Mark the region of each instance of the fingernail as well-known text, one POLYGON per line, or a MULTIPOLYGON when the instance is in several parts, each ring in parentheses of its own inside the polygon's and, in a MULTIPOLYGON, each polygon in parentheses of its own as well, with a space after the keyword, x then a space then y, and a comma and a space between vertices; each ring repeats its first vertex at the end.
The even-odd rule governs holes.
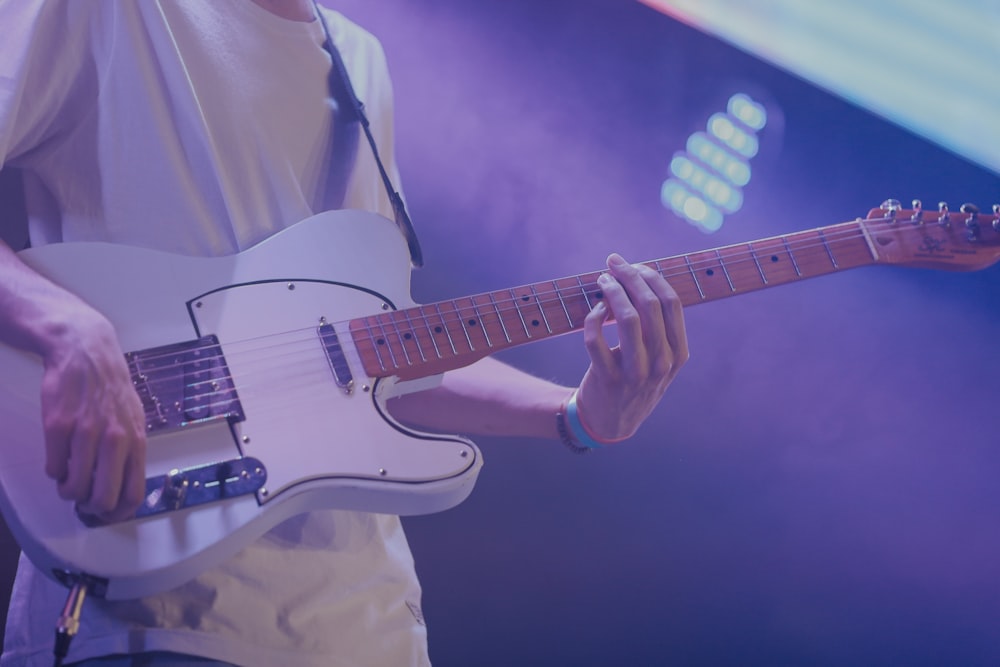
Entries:
POLYGON ((607 259, 607 265, 610 267, 614 266, 621 267, 627 265, 627 262, 620 255, 616 253, 612 253, 607 259))
POLYGON ((606 273, 602 273, 598 279, 598 283, 605 285, 611 283, 612 279, 610 275, 606 273))

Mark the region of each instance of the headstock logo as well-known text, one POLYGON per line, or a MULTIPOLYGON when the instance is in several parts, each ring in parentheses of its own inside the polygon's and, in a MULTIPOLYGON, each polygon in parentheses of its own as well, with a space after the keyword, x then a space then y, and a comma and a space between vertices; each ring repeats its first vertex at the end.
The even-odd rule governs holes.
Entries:
POLYGON ((945 241, 943 240, 936 239, 930 236, 924 236, 922 244, 917 248, 921 251, 930 254, 945 253, 945 241))

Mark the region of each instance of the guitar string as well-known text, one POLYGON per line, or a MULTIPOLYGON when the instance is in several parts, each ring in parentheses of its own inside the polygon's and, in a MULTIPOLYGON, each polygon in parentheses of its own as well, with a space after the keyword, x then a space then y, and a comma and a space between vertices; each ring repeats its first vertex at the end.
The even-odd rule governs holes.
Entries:
MULTIPOLYGON (((773 240, 782 241, 791 236, 808 233, 817 230, 807 230, 803 232, 797 232, 784 236, 778 236, 747 243, 734 244, 713 250, 697 251, 692 253, 645 262, 645 264, 662 264, 669 261, 678 261, 683 258, 706 253, 712 253, 713 257, 687 262, 681 267, 660 268, 659 273, 667 279, 689 276, 692 270, 697 273, 706 269, 722 266, 739 268, 741 264, 755 263, 760 255, 752 248, 748 251, 743 251, 722 257, 722 262, 714 253, 741 246, 751 246, 773 240)), ((787 249, 784 245, 776 248, 778 255, 800 253, 815 249, 825 249, 825 245, 852 240, 866 240, 866 234, 856 230, 845 230, 846 234, 839 236, 827 235, 824 241, 802 243, 801 238, 797 243, 794 238, 787 249)), ((466 310, 473 308, 472 301, 478 298, 487 298, 500 292, 515 292, 532 286, 526 285, 503 290, 499 290, 427 304, 410 307, 403 310, 410 312, 439 305, 455 304, 462 300, 470 300, 470 305, 457 307, 443 315, 458 315, 458 308, 466 310)), ((535 302, 546 306, 558 303, 560 295, 580 293, 581 285, 577 284, 570 287, 559 287, 558 290, 544 289, 542 293, 556 295, 555 299, 535 302)), ((606 269, 542 282, 555 283, 567 280, 588 279, 592 276, 597 276, 607 271, 606 269)), ((304 328, 259 337, 227 342, 227 347, 242 343, 253 342, 271 335, 280 335, 296 331, 313 331, 316 327, 302 327, 304 328)), ((177 355, 176 351, 171 350, 159 355, 144 357, 146 361, 168 358, 177 355)), ((519 299, 503 297, 496 305, 515 304, 519 299)), ((190 348, 187 352, 204 351, 210 349, 216 344, 211 343, 198 348, 190 348)), ((450 324, 465 320, 464 316, 446 321, 450 324)), ((518 308, 516 305, 501 312, 511 313, 516 312, 518 308)), ((381 313, 356 319, 380 318, 381 313)), ((377 326, 365 326, 368 331, 376 330, 377 326)), ((328 324, 345 324, 344 320, 328 324)), ((762 255, 774 255, 774 252, 766 252, 762 255)), ((855 225, 858 223, 842 223, 842 225, 855 225)), ((475 304, 479 307, 486 307, 486 304, 475 304)), ((593 287, 591 283, 583 287, 593 287)))
MULTIPOLYGON (((477 312, 484 308, 491 310, 484 304, 475 303, 476 298, 486 298, 506 290, 498 291, 432 304, 410 307, 396 313, 406 313, 423 310, 436 305, 452 305, 451 309, 438 314, 437 318, 429 318, 424 314, 419 314, 410 320, 424 321, 425 325, 429 321, 439 321, 447 325, 466 320, 461 311, 472 312, 477 312), (459 305, 460 300, 469 300, 469 305, 459 305)), ((667 280, 683 276, 689 276, 692 270, 699 272, 707 266, 711 268, 720 267, 727 267, 741 269, 740 264, 758 263, 760 255, 753 248, 749 248, 750 252, 742 251, 738 254, 731 254, 727 257, 713 257, 705 261, 685 263, 684 267, 669 267, 665 270, 659 267, 659 271, 667 280), (676 272, 670 273, 675 268, 676 272)), ((539 295, 557 297, 552 299, 535 299, 532 303, 541 309, 562 302, 564 294, 569 293, 575 296, 582 295, 583 289, 593 288, 592 276, 600 275, 601 271, 569 278, 560 278, 548 282, 556 285, 557 289, 551 289, 543 287, 538 290, 539 295), (559 286, 557 282, 579 278, 578 284, 571 287, 559 286)), ((367 325, 353 330, 354 332, 363 331, 370 333, 378 329, 387 328, 398 329, 401 322, 392 318, 392 313, 388 316, 372 315, 362 319, 370 319, 374 318, 380 321, 375 325, 367 325)), ((828 235, 825 242, 789 245, 793 252, 800 252, 813 249, 821 249, 826 250, 830 243, 842 242, 849 237, 843 234, 840 238, 832 235, 828 235)), ((498 306, 503 308, 493 308, 503 314, 509 314, 519 311, 521 307, 517 305, 518 299, 503 297, 499 299, 493 298, 490 305, 498 306), (509 303, 514 307, 506 307, 509 303)), ((677 257, 651 261, 646 264, 658 265, 671 260, 677 261, 677 257)), ((237 341, 227 342, 227 348, 242 342, 250 342, 258 339, 249 339, 245 341, 237 341)), ((851 233, 849 238, 858 239, 863 238, 864 234, 851 233)), ((176 356, 175 350, 164 353, 165 357, 176 356)), ((790 254, 783 248, 778 248, 778 254, 790 254)), ((738 247, 742 245, 750 246, 752 244, 735 244, 726 248, 738 247)), ((156 360, 157 356, 148 356, 145 360, 156 360)), ((505 291, 516 292, 524 287, 511 289, 505 291)), ((215 344, 210 344, 200 349, 210 349, 215 344)), ((312 327, 299 330, 301 331, 312 331, 312 327)), ((699 251, 702 253, 715 251, 699 251)), ((765 252, 763 255, 773 254, 765 252)), ((543 283, 536 283, 539 287, 543 283)), ((492 312, 487 314, 492 317, 492 312)), ((337 325, 345 322, 337 322, 337 325)), ((190 351, 197 349, 193 347, 190 351)), ((783 237, 774 237, 780 239, 783 237)))
MULTIPOLYGON (((541 294, 545 295, 552 294, 559 296, 559 299, 545 300, 537 300, 539 308, 544 308, 545 306, 562 300, 561 294, 567 291, 577 294, 580 290, 579 286, 575 286, 571 289, 567 288, 561 288, 558 292, 555 290, 542 290, 541 294)), ((402 337, 404 333, 399 327, 402 323, 397 321, 388 322, 388 326, 380 324, 377 328, 383 332, 384 333, 386 328, 393 329, 398 329, 395 332, 400 339, 396 345, 400 345, 400 353, 404 352, 405 344, 402 337)), ((794 247, 794 250, 800 252, 807 248, 819 248, 829 244, 819 243, 814 243, 805 245, 801 243, 794 247)), ((452 311, 452 314, 456 315, 460 315, 462 310, 467 311, 477 311, 471 301, 471 296, 470 299, 470 305, 457 307, 456 310, 452 311)), ((210 379, 200 383, 193 383, 189 386, 195 386, 199 384, 203 384, 210 385, 213 381, 226 380, 232 380, 232 378, 228 376, 218 376, 218 377, 210 379)), ((362 331, 367 330, 367 334, 371 337, 371 332, 375 330, 377 327, 369 326, 362 328, 362 331)), ((205 392, 204 394, 200 394, 190 397, 191 400, 197 400, 205 395, 209 395, 214 392, 205 392)), ((426 316, 409 319, 408 324, 412 324, 415 318, 418 322, 422 319, 426 320, 426 316)), ((827 237, 827 241, 831 241, 843 240, 843 238, 839 239, 832 235, 827 237)), ((311 345, 315 339, 312 335, 311 337, 301 342, 307 342, 311 345)), ((731 266, 735 262, 729 261, 732 257, 738 256, 734 254, 727 258, 725 258, 731 266)), ((417 340, 419 341, 420 337, 419 329, 414 331, 417 340)), ((393 365, 398 369, 402 369, 406 367, 397 363, 393 365)), ((438 350, 437 356, 440 360, 446 358, 443 354, 442 356, 438 350)), ((161 381, 166 381, 171 378, 162 376, 158 379, 161 381)), ((506 309, 506 312, 510 313, 519 308, 515 305, 515 309, 506 309)), ((414 366, 413 360, 407 360, 409 366, 414 366)), ((718 260, 714 260, 710 263, 714 266, 718 264, 718 260)), ((856 223, 842 223, 845 225, 856 225, 856 223)), ((744 245, 750 246, 752 244, 735 244, 735 246, 744 245)), ((442 318, 442 323, 448 324, 445 318, 442 318)), ((270 334, 267 336, 260 337, 265 338, 269 336, 277 335, 279 334, 270 334)), ((425 343, 429 341, 430 337, 424 339, 425 343)), ((231 343, 227 343, 227 349, 231 347, 231 343)), ((299 331, 308 330, 312 331, 312 328, 299 330, 299 331)), ((458 318, 451 320, 451 322, 457 322, 458 318)), ((193 360, 189 363, 194 363, 198 360, 193 360)), ((182 367, 187 364, 180 364, 181 369, 182 367)), ((660 260, 654 263, 662 262, 664 260, 660 260)), ((254 352, 258 352, 261 350, 252 350, 254 352)), ((175 376, 176 377, 180 377, 182 373, 175 376)), ((492 318, 492 313, 487 314, 492 318)), ((852 234, 857 238, 858 234, 852 234)), ((389 345, 394 344, 390 340, 389 345)), ((214 345, 210 345, 206 347, 214 347, 214 345)), ((777 239, 781 239, 783 237, 776 237, 777 239)), ((751 261, 743 259, 744 262, 751 261)), ((498 304, 504 303, 501 300, 498 304)), ((234 341, 233 344, 237 343, 239 341, 234 341)), ((752 259, 756 262, 756 257, 752 259)), ((668 273, 666 277, 671 277, 668 273)), ((569 333, 567 331, 559 333, 569 333)), ((815 230, 806 230, 810 232, 815 230)), ((752 242, 756 244, 761 242, 752 242)), ((177 355, 174 352, 172 356, 177 355)), ((240 353, 232 353, 236 355, 240 353)), ((172 368, 172 370, 176 370, 176 368, 172 368)), ((483 305, 479 304, 480 308, 483 305)), ((474 347, 473 349, 469 351, 474 351, 474 347)), ((897 223, 891 223, 894 225, 897 223)), ((706 252, 712 252, 711 250, 706 252)), ((250 352, 250 349, 246 352, 250 352)), ((202 358, 203 361, 206 358, 202 358)), ((661 268, 661 273, 663 272, 661 268)), ((293 343, 297 341, 292 341, 293 343)), ((463 315, 462 319, 464 319, 463 315)))
MULTIPOLYGON (((281 346, 287 350, 289 343, 293 344, 301 342, 310 344, 310 354, 316 349, 312 346, 315 340, 315 326, 278 334, 268 334, 254 339, 226 342, 227 350, 226 355, 215 354, 216 358, 249 353, 259 354, 263 350, 281 346), (288 343, 283 343, 239 351, 235 351, 234 348, 263 339, 303 331, 308 331, 312 333, 308 338, 297 341, 293 340, 288 343)), ((803 239, 799 239, 796 244, 794 238, 789 245, 791 253, 783 246, 775 248, 779 254, 792 254, 812 249, 821 249, 829 250, 829 245, 848 240, 864 239, 867 245, 866 235, 859 229, 858 222, 844 223, 832 227, 841 227, 844 233, 838 234, 826 233, 825 238, 820 238, 818 234, 811 239, 819 239, 818 243, 805 239, 807 243, 802 243, 803 239), (848 226, 853 228, 853 232, 844 228, 848 226)), ((391 334, 396 334, 400 340, 395 343, 389 339, 386 344, 399 346, 401 354, 406 345, 402 338, 412 329, 413 338, 420 340, 420 327, 413 327, 414 322, 419 325, 421 321, 429 327, 428 318, 424 315, 419 315, 413 318, 408 318, 406 323, 393 319, 386 322, 382 322, 375 326, 369 325, 352 330, 352 334, 368 335, 370 341, 376 340, 371 333, 378 330, 383 338, 387 335, 386 329, 390 329, 388 338, 391 338, 391 334), (406 331, 399 329, 401 325, 407 326, 406 331)), ((756 264, 759 260, 753 246, 770 240, 779 241, 787 240, 788 236, 811 233, 819 230, 807 230, 803 232, 797 232, 791 235, 774 237, 770 239, 765 239, 748 243, 736 244, 719 249, 719 251, 742 246, 746 246, 748 250, 722 257, 720 262, 720 257, 714 257, 707 261, 698 263, 690 262, 696 272, 707 266, 714 267, 719 265, 732 267, 738 264, 752 262, 756 264)), ((580 285, 576 285, 571 288, 561 287, 557 289, 541 289, 536 292, 543 297, 554 295, 558 298, 550 299, 536 298, 531 307, 537 307, 541 310, 547 307, 564 301, 563 294, 572 293, 577 299, 584 295, 580 285)), ((437 318, 446 326, 465 320, 462 311, 479 313, 478 319, 482 318, 481 309, 485 308, 486 304, 474 304, 474 299, 479 296, 487 297, 495 292, 465 298, 469 300, 469 306, 459 306, 456 301, 448 302, 440 302, 444 304, 452 303, 454 308, 450 313, 443 313, 459 316, 452 319, 441 315, 437 318)), ((496 312, 509 314, 516 311, 520 312, 521 307, 516 304, 516 299, 507 299, 497 300, 493 299, 489 305, 496 305, 496 312), (514 304, 513 308, 505 307, 501 309, 507 303, 514 304)), ((156 378, 159 383, 183 377, 186 365, 199 362, 210 361, 212 357, 202 357, 171 367, 173 371, 181 370, 173 377, 161 375, 156 378)), ((669 279, 683 275, 688 275, 691 267, 686 263, 682 269, 671 275, 669 267, 665 272, 661 267, 660 274, 669 279)), ((219 376, 200 382, 191 383, 190 387, 222 381, 232 381, 231 376, 219 376)), ((895 221, 882 219, 878 219, 873 222, 887 222, 896 230, 900 230, 900 223, 906 223, 908 220, 895 221)), ((206 395, 210 395, 215 392, 206 392, 188 398, 194 401, 206 395)), ((669 260, 677 261, 678 258, 666 258, 666 260, 658 260, 647 263, 657 265, 669 260)), ((440 350, 436 350, 438 359, 450 358, 455 355, 441 355, 440 350)), ((176 357, 178 353, 173 351, 165 354, 160 357, 176 357)), ((216 348, 218 344, 208 344, 201 349, 209 349, 216 348)), ((574 279, 573 277, 548 281, 556 285, 561 280, 574 279)), ((590 274, 583 274, 579 277, 583 282, 583 277, 589 275, 598 275, 602 272, 594 272, 590 274)), ((411 312, 425 307, 418 306, 404 310, 411 312)), ((422 338, 424 344, 431 342, 430 336, 422 338)), ((408 359, 408 366, 420 365, 408 359)), ((391 364, 398 369, 406 368, 400 364, 391 364)), ((487 312, 485 317, 492 318, 493 312, 487 312)), ((144 361, 154 360, 158 357, 143 358, 144 361)), ((913 225, 911 229, 918 230, 921 226, 913 225)), ((716 251, 710 250, 701 252, 715 253, 716 251)), ((775 253, 763 252, 764 256, 775 253)), ((330 324, 344 324, 344 321, 330 324)), ((873 223, 872 219, 863 222, 873 223)), ((375 315, 370 318, 379 318, 379 315, 375 315)), ((822 228, 829 231, 831 227, 822 228)), ((579 327, 573 323, 574 329, 579 327)), ((517 287, 510 291, 517 291, 517 287)), ((569 331, 561 332, 559 333, 568 333, 569 331)), ((512 342, 508 336, 508 342, 512 342)), ((584 288, 588 287, 585 283, 584 288)), ((185 351, 190 352, 194 349, 185 351)))
MULTIPOLYGON (((435 323, 439 322, 447 326, 466 321, 466 313, 477 315, 477 322, 481 317, 492 318, 495 311, 503 316, 520 313, 519 301, 528 296, 527 304, 538 309, 544 315, 546 308, 565 303, 565 295, 589 298, 596 286, 596 279, 604 270, 523 286, 407 308, 394 313, 378 314, 356 319, 366 323, 351 329, 352 334, 366 336, 371 340, 376 338, 374 331, 391 340, 393 334, 402 334, 412 329, 411 323, 416 320, 429 328, 435 323), (520 291, 530 290, 537 286, 540 296, 553 298, 531 299, 529 294, 520 291), (429 316, 424 312, 428 309, 451 305, 449 309, 429 316), (577 284, 568 287, 557 284, 567 280, 576 280, 577 284), (505 293, 513 294, 521 298, 496 297, 505 293), (404 323, 395 317, 401 313, 408 319, 404 323), (545 283, 555 285, 556 289, 541 286, 545 283), (480 304, 477 300, 488 301, 480 304), (408 313, 416 313, 412 318, 408 313)), ((693 276, 708 269, 723 268, 723 277, 728 277, 728 269, 740 270, 745 265, 752 265, 758 270, 754 275, 766 274, 760 261, 760 257, 787 255, 792 261, 797 274, 793 279, 810 277, 798 272, 794 255, 811 250, 823 250, 823 262, 833 262, 833 245, 855 240, 864 240, 865 259, 872 261, 868 235, 855 223, 843 223, 839 227, 852 226, 850 230, 845 228, 838 234, 817 235, 810 239, 793 239, 785 245, 789 236, 818 231, 813 230, 746 243, 736 244, 715 250, 703 251, 644 263, 652 266, 665 278, 669 280, 685 277, 694 278, 693 288, 700 289, 701 283, 693 276), (772 240, 783 244, 766 253, 753 246, 772 240), (694 261, 686 261, 683 265, 662 267, 667 262, 675 263, 693 255, 703 255, 694 261), (722 256, 723 251, 742 247, 748 249, 722 256), (712 253, 711 257, 704 257, 705 253, 712 253)), ((724 297, 735 293, 739 290, 734 287, 724 297)), ((834 265, 831 272, 842 268, 834 265)), ((890 221, 894 227, 898 223, 890 221)))
MULTIPOLYGON (((446 325, 453 324, 466 318, 462 311, 474 313, 480 311, 486 305, 475 303, 476 298, 492 296, 495 292, 463 298, 469 301, 469 305, 460 305, 457 300, 440 302, 443 304, 451 304, 453 308, 440 314, 437 320, 446 325)), ((562 295, 568 292, 574 295, 582 294, 581 288, 593 287, 592 284, 575 285, 569 288, 557 286, 558 281, 567 279, 557 279, 551 282, 556 285, 557 289, 541 288, 536 293, 544 297, 552 295, 556 299, 535 299, 532 305, 537 306, 540 310, 562 301, 562 295)), ((707 262, 713 267, 723 265, 727 265, 732 268, 741 268, 736 265, 752 262, 757 263, 758 257, 752 256, 756 253, 752 252, 742 258, 734 253, 728 257, 724 257, 721 263, 717 257, 707 262), (745 257, 752 257, 746 260, 745 257)), ((399 329, 400 325, 404 324, 397 319, 393 319, 391 315, 387 318, 377 315, 369 316, 369 318, 381 319, 376 325, 369 325, 355 328, 353 332, 365 331, 369 333, 378 329, 399 329)), ((494 308, 502 315, 519 311, 521 307, 516 304, 517 299, 504 298, 499 299, 493 298, 491 305, 503 307, 502 309, 494 308), (514 308, 505 308, 507 303, 514 304, 514 308)), ((398 312, 402 312, 408 319, 407 324, 412 324, 415 319, 418 324, 422 321, 425 325, 429 320, 434 322, 435 318, 428 318, 425 314, 421 313, 411 319, 406 313, 427 309, 429 305, 411 307, 398 312)), ((700 267, 696 263, 692 262, 690 267, 684 267, 675 273, 670 273, 670 269, 665 271, 661 268, 659 272, 669 279, 689 274, 692 267, 697 271, 704 267, 706 263, 702 263, 700 267)), ((815 248, 821 248, 828 244, 816 243, 807 245, 799 244, 794 250, 800 252, 806 249, 815 248)), ((600 271, 589 274, 583 274, 579 277, 582 284, 585 276, 589 279, 591 275, 599 275, 600 271)), ((830 236, 827 240, 835 242, 844 240, 830 236)), ((164 356, 175 356, 177 351, 168 351, 164 356)), ((145 357, 145 361, 156 360, 156 356, 145 357)), ((665 260, 657 260, 649 264, 662 264, 665 260)), ((234 341, 227 343, 228 347, 243 341, 234 341)), ((212 343, 201 349, 207 349, 213 347, 212 343)), ((492 313, 487 312, 487 317, 492 317, 492 313)), ((302 330, 311 330, 310 327, 302 330)), ((342 321, 335 324, 343 324, 342 321)), ((509 291, 516 291, 518 288, 509 291)))

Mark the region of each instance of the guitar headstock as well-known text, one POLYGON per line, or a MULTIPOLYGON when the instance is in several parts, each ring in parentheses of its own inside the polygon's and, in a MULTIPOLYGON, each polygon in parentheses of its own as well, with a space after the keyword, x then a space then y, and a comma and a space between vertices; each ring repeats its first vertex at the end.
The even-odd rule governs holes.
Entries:
POLYGON ((898 201, 890 199, 871 211, 862 223, 870 236, 878 255, 878 262, 916 267, 960 271, 971 271, 986 268, 1000 260, 1000 205, 994 205, 991 213, 982 213, 972 204, 963 204, 958 211, 951 211, 946 203, 940 203, 936 211, 924 211, 919 200, 914 200, 911 209, 903 209, 898 201))

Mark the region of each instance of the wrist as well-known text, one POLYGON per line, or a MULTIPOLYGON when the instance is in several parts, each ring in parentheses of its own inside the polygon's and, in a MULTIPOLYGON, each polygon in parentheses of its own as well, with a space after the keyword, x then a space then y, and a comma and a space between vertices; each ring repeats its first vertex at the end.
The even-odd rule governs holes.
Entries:
POLYGON ((568 448, 577 453, 585 453, 592 450, 601 448, 605 445, 618 442, 624 439, 610 439, 597 436, 593 433, 583 420, 581 416, 577 399, 578 391, 574 390, 570 396, 563 402, 556 416, 557 431, 560 439, 568 448))
POLYGON ((41 299, 30 312, 25 312, 21 322, 21 347, 37 354, 48 364, 54 363, 69 350, 81 347, 87 349, 101 346, 109 341, 117 341, 116 334, 110 322, 100 313, 70 294, 66 299, 57 294, 55 299, 41 299))
POLYGON ((16 348, 48 358, 58 353, 59 349, 76 337, 75 331, 81 323, 92 319, 85 311, 90 308, 76 296, 53 283, 24 264, 8 250, 6 255, 0 247, 0 341, 16 348))

